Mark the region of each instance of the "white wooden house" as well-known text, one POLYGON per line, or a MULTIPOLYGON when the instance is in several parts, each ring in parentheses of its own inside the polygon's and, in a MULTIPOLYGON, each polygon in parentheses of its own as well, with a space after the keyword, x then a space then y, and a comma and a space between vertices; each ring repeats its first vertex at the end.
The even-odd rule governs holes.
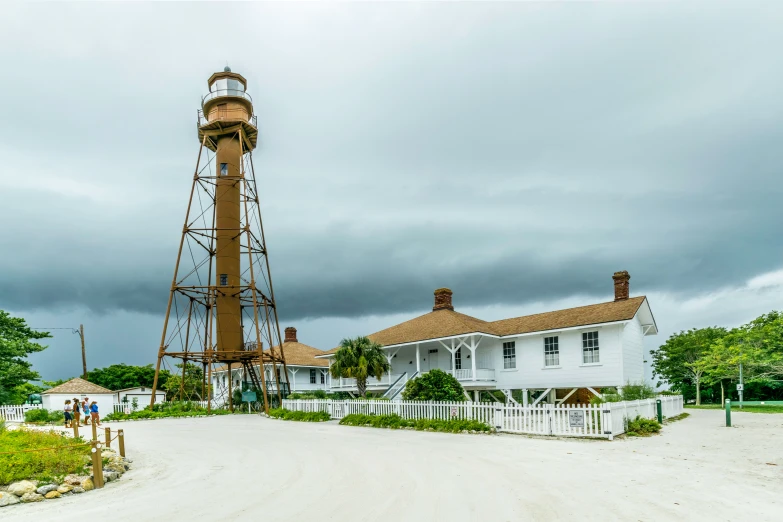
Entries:
POLYGON ((96 401, 101 417, 110 414, 115 410, 113 406, 115 395, 112 391, 98 385, 79 378, 74 378, 62 384, 42 392, 42 407, 51 411, 62 411, 66 400, 81 399, 88 398, 89 402, 96 401))
MULTIPOLYGON (((150 387, 133 387, 114 391, 116 404, 132 404, 134 398, 137 399, 137 403, 141 409, 149 405, 154 390, 150 387)), ((157 390, 155 393, 155 403, 161 403, 166 401, 166 392, 162 390, 157 390)))
MULTIPOLYGON (((330 386, 330 377, 328 373, 328 361, 316 357, 325 354, 323 350, 298 342, 296 327, 286 327, 283 349, 291 392, 304 392, 316 390, 323 390, 328 391, 330 386)), ((233 390, 241 387, 244 381, 250 382, 250 378, 245 376, 243 369, 237 365, 231 370, 231 381, 229 381, 227 365, 220 365, 213 370, 212 379, 213 398, 219 404, 227 400, 229 389, 233 390)), ((265 376, 268 391, 276 392, 276 385, 277 381, 273 375, 271 365, 265 365, 265 376)), ((282 367, 278 365, 279 381, 284 385, 286 381, 282 367)), ((272 349, 277 352, 278 347, 272 349)))
MULTIPOLYGON (((502 390, 508 396, 521 398, 521 402, 586 403, 604 387, 621 387, 627 382, 644 382, 643 338, 658 331, 646 296, 629 297, 629 273, 617 271, 614 275, 615 300, 608 302, 490 322, 456 312, 453 307, 451 290, 444 288, 436 290, 433 311, 367 336, 383 346, 392 370, 380 380, 371 379, 368 383, 368 391, 381 393, 390 398, 398 398, 407 380, 435 368, 450 372, 476 400, 481 390, 502 390)), ((334 378, 329 386, 332 391, 357 392, 355 379, 334 378)), ((333 361, 335 349, 318 357, 333 361)))

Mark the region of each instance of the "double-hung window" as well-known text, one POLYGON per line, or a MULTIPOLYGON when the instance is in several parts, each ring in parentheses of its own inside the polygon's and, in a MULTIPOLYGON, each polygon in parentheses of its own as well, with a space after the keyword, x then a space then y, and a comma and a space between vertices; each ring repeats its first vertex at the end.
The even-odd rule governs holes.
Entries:
POLYGON ((515 344, 514 340, 511 342, 503 342, 503 353, 504 369, 515 369, 516 367, 515 344))
POLYGON ((455 365, 455 369, 458 370, 462 369, 462 367, 461 348, 460 348, 456 350, 455 355, 454 363, 455 365))
POLYGON ((321 371, 320 378, 320 382, 321 384, 325 384, 325 375, 324 371, 321 371))
POLYGON ((316 384, 316 370, 314 369, 310 369, 310 384, 316 384))
POLYGON ((559 343, 558 336, 554 336, 550 337, 544 337, 544 348, 545 366, 548 367, 555 366, 559 366, 559 343))
POLYGON ((600 363, 599 352, 599 346, 598 331, 592 331, 582 333, 583 349, 583 363, 587 364, 600 363))

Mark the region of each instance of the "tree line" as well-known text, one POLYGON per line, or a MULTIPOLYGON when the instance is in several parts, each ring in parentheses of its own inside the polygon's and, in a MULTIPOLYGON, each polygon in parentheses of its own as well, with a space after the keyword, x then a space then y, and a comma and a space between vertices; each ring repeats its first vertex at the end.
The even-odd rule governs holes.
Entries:
MULTIPOLYGON (((27 360, 27 356, 44 350, 48 347, 36 341, 52 337, 50 333, 34 330, 28 327, 24 319, 12 316, 0 309, 0 404, 19 404, 25 402, 29 395, 39 393, 70 380, 41 381, 39 373, 32 369, 32 364, 27 360)), ((152 364, 137 366, 122 364, 114 364, 104 368, 97 368, 87 372, 87 380, 98 385, 114 391, 134 387, 152 387, 154 380, 155 370, 152 364)), ((201 400, 203 371, 200 365, 188 363, 185 374, 183 398, 194 400, 201 400)), ((166 391, 169 399, 179 397, 182 378, 182 364, 176 364, 177 372, 162 370, 159 377, 159 387, 166 391)))
POLYGON ((783 312, 772 311, 736 328, 730 329, 716 326, 687 330, 671 335, 665 343, 652 353, 652 367, 659 386, 665 383, 674 391, 681 392, 686 400, 694 400, 698 406, 704 397, 710 402, 722 402, 727 398, 736 398, 741 368, 745 400, 768 400, 783 399, 783 312))

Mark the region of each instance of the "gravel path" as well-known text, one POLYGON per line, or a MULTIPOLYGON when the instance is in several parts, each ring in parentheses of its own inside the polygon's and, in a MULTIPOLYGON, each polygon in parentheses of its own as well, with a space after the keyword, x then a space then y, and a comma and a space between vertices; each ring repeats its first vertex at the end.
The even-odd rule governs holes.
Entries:
POLYGON ((552 440, 509 435, 492 436, 440 434, 337 426, 335 422, 315 424, 270 420, 253 415, 115 423, 125 429, 128 456, 134 458, 134 469, 101 491, 35 504, 1 508, 2 520, 39 521, 103 520, 108 521, 262 520, 281 521, 409 521, 630 520, 783 520, 783 415, 733 413, 734 428, 723 428, 723 411, 690 410, 691 417, 666 427, 664 436, 612 441, 552 440))

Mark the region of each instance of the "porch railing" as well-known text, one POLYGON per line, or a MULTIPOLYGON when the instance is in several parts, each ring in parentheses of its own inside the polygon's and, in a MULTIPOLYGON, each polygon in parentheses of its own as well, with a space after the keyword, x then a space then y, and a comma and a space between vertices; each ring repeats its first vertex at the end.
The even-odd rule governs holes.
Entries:
MULTIPOLYGON (((367 387, 388 387, 404 374, 386 374, 380 379, 376 379, 371 377, 367 379, 367 387)), ((357 388, 356 378, 332 378, 330 386, 332 389, 349 388, 357 388)))
MULTIPOLYGON (((473 381, 473 374, 472 369, 458 369, 456 370, 447 370, 451 374, 459 381, 473 381)), ((476 371, 476 381, 495 381, 495 369, 490 369, 478 368, 476 371)))

